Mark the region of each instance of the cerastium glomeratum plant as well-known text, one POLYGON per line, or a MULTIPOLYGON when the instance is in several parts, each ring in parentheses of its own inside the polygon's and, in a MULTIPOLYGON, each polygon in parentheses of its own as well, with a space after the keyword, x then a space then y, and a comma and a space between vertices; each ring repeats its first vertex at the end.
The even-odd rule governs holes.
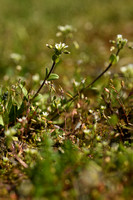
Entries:
MULTIPOLYGON (((86 86, 82 88, 72 97, 65 102, 64 106, 68 104, 66 103, 72 102, 79 96, 83 93, 83 95, 85 91, 89 88, 94 85, 94 83, 102 77, 112 66, 112 65, 116 64, 119 60, 119 54, 120 52, 124 47, 127 43, 127 39, 123 38, 123 36, 119 34, 119 36, 118 34, 116 40, 110 40, 110 42, 112 45, 110 51, 115 53, 113 53, 111 54, 109 59, 109 63, 107 67, 90 83, 86 86)), ((52 119, 58 116, 59 112, 55 111, 55 115, 53 115, 52 119)), ((61 110, 60 114, 62 112, 61 110)))
POLYGON ((67 54, 71 53, 67 50, 65 49, 69 47, 64 43, 61 43, 60 41, 59 45, 57 42, 54 46, 52 45, 46 44, 46 46, 50 49, 54 50, 54 53, 52 57, 52 65, 50 71, 47 67, 46 70, 46 72, 45 77, 41 85, 38 89, 35 94, 31 100, 32 102, 36 96, 37 96, 44 85, 45 85, 46 81, 49 81, 58 79, 60 77, 56 74, 51 72, 55 71, 54 70, 55 66, 59 61, 60 57, 62 53, 67 54))
POLYGON ((119 60, 119 54, 120 52, 127 43, 127 39, 125 39, 122 37, 123 36, 119 34, 119 36, 118 34, 116 40, 112 40, 110 41, 113 45, 110 50, 116 51, 116 52, 111 54, 109 60, 109 64, 105 70, 99 75, 89 84, 84 88, 83 88, 76 94, 71 98, 68 100, 71 101, 73 100, 82 93, 84 93, 86 89, 87 90, 89 88, 100 78, 111 68, 113 64, 116 64, 119 60))

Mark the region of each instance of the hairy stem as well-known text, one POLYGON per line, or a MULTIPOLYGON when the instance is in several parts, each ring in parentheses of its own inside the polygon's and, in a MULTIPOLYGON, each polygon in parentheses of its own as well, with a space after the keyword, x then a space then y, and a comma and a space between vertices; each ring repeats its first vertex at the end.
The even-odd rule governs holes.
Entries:
MULTIPOLYGON (((98 80, 110 69, 113 64, 113 61, 111 61, 105 70, 100 74, 89 84, 84 88, 83 88, 78 92, 71 98, 67 100, 65 104, 70 103, 68 102, 73 102, 76 98, 77 97, 82 93, 84 92, 90 87, 98 80)), ((53 115, 52 120, 57 117, 57 116, 63 112, 64 111, 60 111, 60 113, 56 113, 58 112, 56 110, 55 113, 53 115)), ((120 51, 122 48, 118 48, 118 49, 115 55, 118 56, 120 51)))
MULTIPOLYGON (((84 90, 86 90, 90 87, 98 80, 110 69, 113 64, 113 62, 110 62, 106 69, 100 74, 90 83, 84 88, 83 88, 71 98, 66 102, 68 102, 72 101, 78 96, 82 93, 86 91, 84 90)), ((116 55, 117 57, 121 49, 118 49, 116 53, 116 55)))
POLYGON ((32 98, 31 100, 32 102, 39 93, 42 88, 46 82, 46 81, 49 77, 53 70, 54 70, 56 62, 54 60, 53 63, 49 72, 48 75, 46 75, 41 85, 38 90, 37 90, 35 94, 32 98))

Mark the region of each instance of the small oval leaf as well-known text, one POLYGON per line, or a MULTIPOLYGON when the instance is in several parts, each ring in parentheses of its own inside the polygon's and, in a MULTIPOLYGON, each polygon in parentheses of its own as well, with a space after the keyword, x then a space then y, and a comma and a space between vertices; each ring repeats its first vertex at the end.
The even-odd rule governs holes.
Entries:
POLYGON ((21 84, 19 84, 19 86, 21 89, 25 97, 28 95, 28 92, 26 88, 21 84))
POLYGON ((48 76, 49 70, 50 69, 46 68, 46 78, 48 76))
POLYGON ((59 76, 57 74, 51 73, 48 79, 46 80, 50 81, 59 79, 59 76))
POLYGON ((119 56, 114 55, 116 54, 111 54, 111 56, 110 56, 109 60, 112 64, 116 64, 119 60, 119 56))

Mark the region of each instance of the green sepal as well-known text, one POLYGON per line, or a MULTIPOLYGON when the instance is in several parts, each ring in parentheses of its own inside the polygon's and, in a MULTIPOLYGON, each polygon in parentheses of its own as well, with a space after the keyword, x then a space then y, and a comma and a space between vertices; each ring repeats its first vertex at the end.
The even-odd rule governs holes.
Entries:
POLYGON ((56 63, 60 62, 59 61, 59 55, 54 54, 52 57, 52 60, 56 63))

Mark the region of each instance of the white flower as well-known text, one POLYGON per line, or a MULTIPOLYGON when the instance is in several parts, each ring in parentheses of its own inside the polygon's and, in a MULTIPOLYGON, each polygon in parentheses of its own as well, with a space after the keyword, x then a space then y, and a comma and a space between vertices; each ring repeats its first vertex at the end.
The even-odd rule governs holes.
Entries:
POLYGON ((65 31, 65 26, 58 26, 58 29, 63 32, 65 31))
POLYGON ((64 43, 63 43, 59 42, 61 43, 56 43, 55 46, 56 49, 60 51, 61 50, 66 49, 64 48, 68 48, 68 46, 64 43))
POLYGON ((120 43, 123 45, 125 45, 128 41, 126 38, 125 40, 121 34, 118 34, 117 37, 116 42, 117 40, 117 44, 121 44, 120 43))
POLYGON ((12 136, 16 134, 16 130, 13 128, 8 129, 6 132, 5 130, 5 135, 9 137, 10 136, 12 136))
POLYGON ((127 67, 126 66, 122 66, 124 67, 121 67, 120 71, 121 69, 121 73, 122 71, 123 73, 127 71, 127 67))
POLYGON ((120 69, 122 73, 127 74, 129 74, 131 77, 133 74, 133 64, 129 64, 126 66, 121 67, 121 69, 120 69))
POLYGON ((39 74, 36 74, 32 76, 32 80, 36 82, 39 81, 40 77, 39 78, 39 74))
POLYGON ((47 117, 48 116, 48 112, 44 112, 42 113, 44 117, 47 117))
POLYGON ((58 26, 58 29, 62 32, 67 32, 70 31, 68 32, 73 31, 73 27, 70 25, 66 25, 64 26, 58 26))
POLYGON ((117 37, 118 40, 122 40, 122 35, 120 34, 118 34, 117 37))

